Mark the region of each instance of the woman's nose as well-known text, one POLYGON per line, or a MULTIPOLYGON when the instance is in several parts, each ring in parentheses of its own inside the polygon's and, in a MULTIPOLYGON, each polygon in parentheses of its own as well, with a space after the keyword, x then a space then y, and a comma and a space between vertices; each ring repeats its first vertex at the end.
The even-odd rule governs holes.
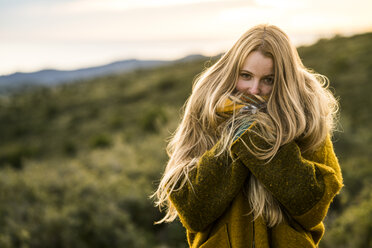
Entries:
POLYGON ((259 87, 259 82, 255 80, 252 84, 250 88, 248 90, 249 94, 254 95, 259 95, 260 92, 259 87))

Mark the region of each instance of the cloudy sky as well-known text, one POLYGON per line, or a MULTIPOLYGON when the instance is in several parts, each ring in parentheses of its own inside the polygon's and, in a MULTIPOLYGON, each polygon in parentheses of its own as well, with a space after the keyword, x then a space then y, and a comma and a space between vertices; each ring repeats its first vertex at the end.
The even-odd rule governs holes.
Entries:
POLYGON ((200 53, 210 56, 224 51, 233 44, 235 40, 251 26, 261 23, 275 24, 287 32, 296 45, 310 44, 318 39, 331 37, 336 34, 347 35, 372 31, 372 0, 366 0, 31 0, 0 0, 0 76, 18 71, 27 72, 48 68, 65 69, 73 69, 98 65, 129 58, 148 59, 176 59, 192 53, 200 53))

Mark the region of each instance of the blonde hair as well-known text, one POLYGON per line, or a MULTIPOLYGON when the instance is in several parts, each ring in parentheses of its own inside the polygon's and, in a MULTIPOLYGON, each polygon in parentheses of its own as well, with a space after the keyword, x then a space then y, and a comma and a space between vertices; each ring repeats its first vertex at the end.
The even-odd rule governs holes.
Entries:
MULTIPOLYGON (((338 109, 338 104, 332 94, 327 88, 327 78, 323 76, 312 72, 304 67, 295 47, 291 44, 287 35, 275 25, 257 25, 244 33, 234 45, 213 65, 202 73, 195 79, 191 95, 184 105, 184 114, 181 122, 169 143, 167 149, 169 160, 158 188, 152 197, 157 197, 156 205, 162 208, 166 207, 166 216, 158 222, 172 222, 177 216, 177 211, 169 199, 169 195, 174 191, 183 187, 188 180, 189 171, 193 169, 203 153, 221 139, 222 147, 220 153, 229 151, 235 131, 248 120, 256 121, 260 136, 270 145, 270 149, 262 149, 251 144, 247 146, 250 152, 259 159, 270 161, 274 157, 280 146, 294 140, 299 141, 301 152, 314 151, 334 128, 335 115, 338 109), (236 83, 239 77, 240 71, 248 55, 254 51, 258 51, 273 60, 274 70, 274 81, 272 91, 267 103, 266 111, 261 111, 250 116, 235 113, 229 118, 220 115, 217 110, 230 97, 236 94, 236 83)), ((248 198, 255 218, 262 216, 266 221, 267 225, 271 227, 283 221, 283 212, 275 198, 261 184, 255 177, 251 176, 247 188, 248 198)))

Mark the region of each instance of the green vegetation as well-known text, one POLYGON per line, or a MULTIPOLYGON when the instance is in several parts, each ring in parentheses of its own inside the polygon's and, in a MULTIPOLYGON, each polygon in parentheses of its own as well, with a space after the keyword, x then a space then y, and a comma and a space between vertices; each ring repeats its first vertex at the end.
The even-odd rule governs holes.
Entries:
MULTIPOLYGON (((185 234, 179 223, 153 225, 154 221, 161 219, 162 215, 148 197, 154 191, 167 160, 165 150, 166 140, 175 129, 180 119, 180 109, 190 93, 192 79, 211 62, 202 60, 191 62, 181 62, 168 66, 99 78, 51 88, 40 87, 0 98, 0 247, 186 247, 185 234)), ((341 104, 340 132, 335 135, 335 146, 343 171, 345 187, 333 203, 326 221, 326 232, 320 247, 372 247, 372 241, 372 195, 369 190, 372 185, 372 169, 371 162, 372 134, 368 125, 372 118, 369 108, 372 104, 370 94, 372 87, 367 80, 372 77, 372 33, 348 37, 336 37, 330 40, 321 40, 312 46, 298 48, 305 65, 329 77, 331 87, 341 104)))

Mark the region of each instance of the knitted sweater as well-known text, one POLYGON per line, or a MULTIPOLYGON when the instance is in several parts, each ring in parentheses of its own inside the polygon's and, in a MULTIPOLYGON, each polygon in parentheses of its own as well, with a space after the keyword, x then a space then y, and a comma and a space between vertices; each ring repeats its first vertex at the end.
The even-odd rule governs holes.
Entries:
POLYGON ((295 141, 283 145, 272 160, 266 164, 249 153, 243 142, 249 144, 250 139, 261 148, 266 143, 249 128, 234 142, 231 148, 233 156, 226 154, 219 156, 215 156, 219 142, 212 149, 205 152, 194 169, 188 175, 189 181, 181 189, 171 193, 170 199, 176 208, 181 222, 186 229, 188 242, 190 247, 213 248, 225 247, 240 248, 252 247, 253 241, 256 248, 282 247, 291 248, 299 247, 306 248, 312 248, 317 246, 324 232, 324 226, 322 222, 332 200, 342 187, 342 178, 340 168, 329 136, 315 152, 303 155, 295 141), (268 228, 261 217, 253 221, 247 197, 243 192, 243 187, 250 172, 254 175, 273 195, 291 218, 272 228, 268 228))

